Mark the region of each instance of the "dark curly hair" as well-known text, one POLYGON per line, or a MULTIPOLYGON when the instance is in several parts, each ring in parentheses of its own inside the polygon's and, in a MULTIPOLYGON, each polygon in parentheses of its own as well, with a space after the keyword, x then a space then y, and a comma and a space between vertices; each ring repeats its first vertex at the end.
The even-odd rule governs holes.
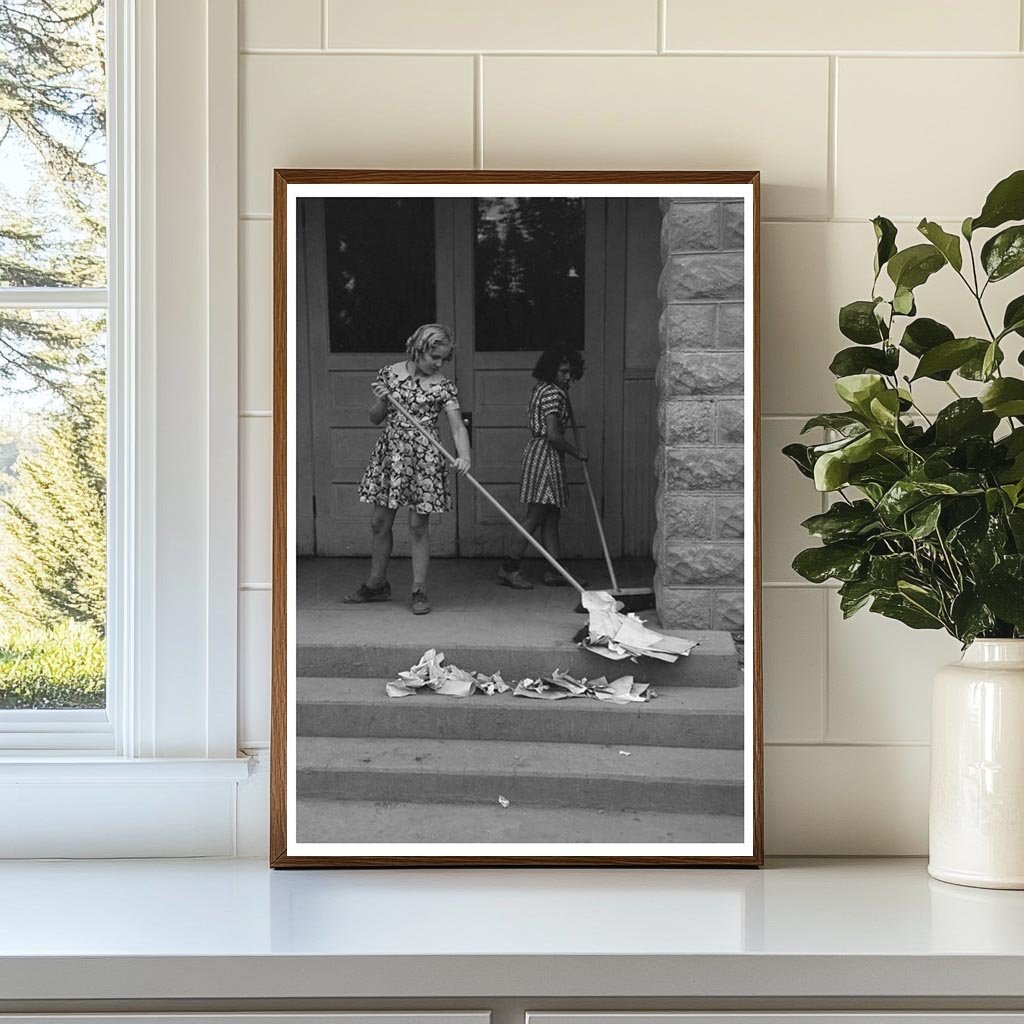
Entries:
POLYGON ((580 351, 572 349, 548 348, 542 352, 533 370, 533 377, 540 381, 553 383, 558 372, 559 366, 563 363, 569 363, 571 377, 578 380, 582 377, 585 366, 584 357, 580 351))

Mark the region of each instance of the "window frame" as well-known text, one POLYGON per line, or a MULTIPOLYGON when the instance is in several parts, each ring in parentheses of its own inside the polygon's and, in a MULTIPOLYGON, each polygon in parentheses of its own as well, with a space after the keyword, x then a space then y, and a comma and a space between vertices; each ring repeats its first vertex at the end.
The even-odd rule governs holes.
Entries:
MULTIPOLYGON (((202 0, 180 7, 155 0, 107 0, 109 221, 107 289, 91 289, 94 304, 108 309, 108 684, 106 712, 67 709, 0 714, 0 808, 11 826, 11 842, 0 841, 0 856, 157 855, 176 841, 167 829, 192 827, 196 852, 232 853, 224 813, 249 765, 237 755, 238 455, 238 238, 237 167, 238 13, 236 0, 202 0), (203 783, 154 812, 150 785, 181 781, 203 783), (54 821, 87 820, 95 807, 86 847, 81 832, 54 830, 54 821), (40 783, 30 803, 15 791, 25 781, 40 783), (112 800, 111 782, 131 783, 112 800)), ((75 289, 53 301, 82 309, 83 292, 75 289)), ((22 289, 17 301, 49 299, 22 289)), ((0 297, 6 306, 15 301, 13 288, 0 297)))
POLYGON ((128 35, 133 9, 132 0, 105 0, 107 135, 107 195, 108 201, 106 283, 105 287, 54 287, 0 288, 0 308, 36 310, 104 310, 107 315, 107 569, 107 603, 105 708, 97 709, 0 709, 0 755, 9 752, 114 754, 118 746, 115 724, 124 666, 116 651, 123 642, 123 610, 116 602, 120 596, 112 585, 116 573, 123 573, 121 518, 115 512, 125 500, 134 482, 111 471, 118 462, 125 432, 124 411, 114 395, 125 390, 123 368, 128 353, 126 324, 113 304, 124 289, 113 284, 131 263, 128 254, 134 225, 129 204, 125 201, 135 170, 127 135, 134 113, 132 81, 134 48, 128 35))

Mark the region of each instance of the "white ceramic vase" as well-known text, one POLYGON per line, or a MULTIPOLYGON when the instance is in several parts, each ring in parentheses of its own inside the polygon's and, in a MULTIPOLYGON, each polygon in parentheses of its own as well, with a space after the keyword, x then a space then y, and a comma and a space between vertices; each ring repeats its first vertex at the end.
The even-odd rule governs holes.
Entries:
POLYGON ((935 676, 932 699, 931 779, 929 825, 929 874, 946 882, 989 888, 1024 889, 1024 640, 982 640, 973 641, 958 663, 944 667, 935 676))

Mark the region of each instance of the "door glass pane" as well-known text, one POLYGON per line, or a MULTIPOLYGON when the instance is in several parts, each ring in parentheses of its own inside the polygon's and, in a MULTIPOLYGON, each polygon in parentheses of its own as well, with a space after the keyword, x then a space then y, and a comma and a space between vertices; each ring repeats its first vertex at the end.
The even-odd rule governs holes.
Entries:
POLYGON ((0 709, 102 708, 105 703, 106 561, 106 320, 102 311, 51 311, 0 308, 0 709))
POLYGON ((417 326, 436 320, 434 205, 432 199, 400 198, 333 198, 325 200, 325 236, 330 352, 400 352, 417 326))
POLYGON ((583 349, 584 342, 585 207, 582 198, 505 198, 476 198, 475 203, 475 331, 477 351, 528 351, 556 347, 583 349))

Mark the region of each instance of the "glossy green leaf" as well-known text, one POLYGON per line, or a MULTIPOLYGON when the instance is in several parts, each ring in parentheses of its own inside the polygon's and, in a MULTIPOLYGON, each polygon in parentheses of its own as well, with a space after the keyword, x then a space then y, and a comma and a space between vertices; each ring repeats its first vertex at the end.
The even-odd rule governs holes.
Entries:
POLYGON ((927 352, 941 344, 955 338, 954 332, 946 326, 930 318, 922 317, 907 325, 899 345, 914 356, 921 357, 927 352))
POLYGON ((974 219, 969 217, 964 219, 961 226, 961 232, 964 238, 969 241, 971 240, 973 232, 972 225, 974 219))
POLYGON ((876 238, 876 249, 874 263, 874 269, 876 280, 882 268, 897 251, 895 241, 897 234, 897 229, 891 221, 880 215, 872 219, 872 223, 876 238))
POLYGON ((938 444, 943 445, 952 444, 972 436, 990 436, 998 424, 998 416, 986 412, 981 402, 975 398, 963 398, 952 402, 938 413, 934 421, 935 437, 938 444))
POLYGON ((962 270, 962 257, 959 237, 948 233, 938 224, 923 218, 917 229, 929 240, 942 255, 946 261, 958 271, 962 270))
POLYGON ((956 338, 949 341, 945 341, 924 353, 920 360, 912 379, 931 378, 942 379, 937 376, 945 371, 956 370, 973 357, 983 358, 987 345, 985 341, 975 338, 956 338))
POLYGON ((993 341, 986 348, 982 361, 982 379, 986 380, 990 379, 996 367, 1000 361, 1000 350, 998 342, 993 341))
POLYGON ((813 582, 820 583, 830 578, 841 580, 850 580, 856 578, 866 558, 859 545, 845 542, 802 550, 793 560, 792 567, 800 576, 813 582))
POLYGON ((840 607, 844 618, 848 618, 862 608, 873 597, 880 593, 878 585, 870 580, 854 580, 845 583, 839 588, 840 602, 840 607))
POLYGON ((1006 278, 1024 266, 1024 225, 1015 225, 1004 230, 987 241, 981 250, 981 263, 990 281, 998 281, 1006 278))
POLYGON ((874 420, 887 430, 893 431, 897 429, 899 421, 900 401, 900 396, 897 390, 887 390, 870 401, 869 410, 874 420))
POLYGON ((895 313, 904 316, 913 316, 916 312, 916 308, 913 291, 903 286, 896 288, 892 302, 892 308, 895 313))
POLYGON ((986 199, 980 214, 971 220, 968 230, 972 232, 980 228, 995 228, 1008 221, 1024 220, 1024 170, 1017 170, 1001 181, 991 190, 986 199))
POLYGON ((838 395, 856 411, 865 414, 872 399, 886 390, 884 379, 880 375, 868 373, 852 375, 838 379, 835 384, 838 395))
POLYGON ((955 625, 958 638, 967 643, 992 631, 995 626, 995 620, 992 613, 975 593, 963 592, 956 596, 952 604, 950 616, 955 625))
MULTIPOLYGON (((985 357, 988 352, 988 342, 984 349, 968 359, 957 369, 957 375, 964 379, 982 382, 991 379, 992 371, 986 373, 984 367, 985 357)), ((998 347, 994 352, 994 363, 996 368, 1003 362, 1004 354, 998 347)))
POLYGON ((917 481, 905 479, 893 484, 882 498, 877 507, 877 511, 884 521, 891 525, 897 525, 900 517, 915 507, 932 498, 944 495, 952 495, 958 493, 957 488, 949 484, 932 481, 917 481))
POLYGON ((888 262, 886 270, 890 278, 896 286, 912 290, 924 283, 933 274, 945 266, 946 261, 942 254, 931 244, 919 244, 897 252, 888 262))
POLYGON ((1024 587, 1019 579, 1013 579, 996 577, 991 580, 978 583, 977 589, 978 596, 998 618, 1010 623, 1019 629, 1024 629, 1024 587))
POLYGON ((870 562, 868 574, 868 579, 874 582, 876 586, 895 590, 898 582, 902 578, 910 571, 914 561, 912 555, 905 553, 876 555, 870 562))
POLYGON ((858 427, 857 434, 865 426, 864 421, 860 418, 849 413, 830 413, 816 416, 806 421, 801 430, 801 435, 816 428, 823 428, 837 430, 844 433, 858 427))
POLYGON ((801 525, 811 534, 820 538, 826 544, 848 539, 877 530, 880 526, 870 502, 861 500, 853 503, 836 502, 824 513, 813 516, 803 521, 801 525))
POLYGON ((1019 378, 1006 377, 993 381, 987 385, 979 397, 980 402, 984 409, 1001 418, 1012 416, 1024 416, 1024 381, 1019 378))
POLYGON ((871 345, 886 340, 887 336, 884 325, 879 322, 875 315, 876 300, 859 300, 843 306, 840 310, 838 321, 839 329, 843 336, 858 344, 871 345))
POLYGON ((849 478, 850 464, 845 458, 842 451, 827 452, 815 461, 813 474, 816 490, 826 492, 836 490, 844 485, 849 478))
POLYGON ((810 456, 809 447, 805 445, 797 443, 792 443, 782 448, 782 454, 793 462, 804 476, 813 479, 814 474, 813 467, 813 462, 810 456))
POLYGON ((853 347, 840 350, 833 359, 829 367, 830 371, 837 377, 842 377, 866 372, 872 370, 891 376, 897 371, 899 364, 899 350, 894 346, 887 346, 883 348, 853 347))
POLYGON ((1019 335, 1024 336, 1024 294, 1012 300, 1007 306, 1004 312, 1003 321, 1004 334, 1013 331, 1019 335))
POLYGON ((908 532, 910 537, 916 540, 923 540, 935 531, 942 509, 941 503, 937 500, 933 500, 915 508, 910 517, 913 525, 908 532))

